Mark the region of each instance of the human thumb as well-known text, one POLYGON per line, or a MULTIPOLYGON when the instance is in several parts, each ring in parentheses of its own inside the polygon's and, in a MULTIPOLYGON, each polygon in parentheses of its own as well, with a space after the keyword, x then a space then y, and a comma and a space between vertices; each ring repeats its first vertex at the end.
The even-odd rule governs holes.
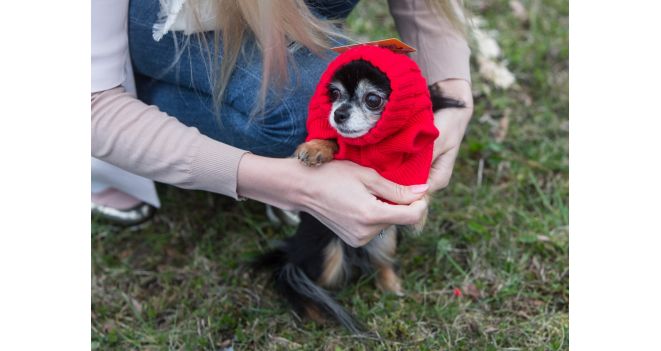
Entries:
POLYGON ((422 198, 429 188, 429 184, 423 184, 407 186, 400 185, 379 176, 379 179, 370 183, 368 187, 374 195, 394 203, 406 205, 422 198))

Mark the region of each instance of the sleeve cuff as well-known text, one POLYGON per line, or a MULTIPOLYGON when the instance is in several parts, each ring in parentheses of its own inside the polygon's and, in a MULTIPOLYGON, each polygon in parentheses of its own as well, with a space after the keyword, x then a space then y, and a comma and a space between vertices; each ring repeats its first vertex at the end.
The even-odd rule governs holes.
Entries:
POLYGON ((237 192, 237 181, 239 164, 242 156, 249 152, 214 140, 206 136, 202 136, 196 152, 193 156, 191 167, 191 174, 193 177, 193 183, 198 185, 197 189, 219 193, 233 198, 239 201, 239 196, 237 192))

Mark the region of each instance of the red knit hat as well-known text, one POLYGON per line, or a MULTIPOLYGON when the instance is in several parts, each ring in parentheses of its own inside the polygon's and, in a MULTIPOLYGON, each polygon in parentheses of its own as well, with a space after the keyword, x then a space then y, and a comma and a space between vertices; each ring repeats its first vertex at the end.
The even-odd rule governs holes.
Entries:
POLYGON ((434 119, 429 92, 426 81, 415 62, 405 55, 396 53, 381 47, 364 45, 353 48, 343 53, 331 62, 318 83, 315 93, 310 102, 307 125, 308 133, 307 141, 314 139, 337 139, 339 149, 333 158, 349 160, 361 165, 374 169, 385 178, 402 185, 423 184, 427 182, 432 158, 433 144, 439 133, 433 123, 434 119), (355 138, 347 138, 342 136, 330 125, 329 116, 332 106, 327 89, 336 71, 349 62, 362 59, 370 63, 385 74, 389 78, 392 91, 381 117, 374 127, 365 135, 355 138))

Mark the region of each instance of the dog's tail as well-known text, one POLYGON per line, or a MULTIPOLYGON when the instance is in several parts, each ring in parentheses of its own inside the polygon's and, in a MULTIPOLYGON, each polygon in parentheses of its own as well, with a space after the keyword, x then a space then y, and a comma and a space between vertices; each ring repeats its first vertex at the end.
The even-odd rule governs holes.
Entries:
POLYGON ((281 248, 268 252, 253 262, 253 267, 261 269, 269 268, 273 269, 273 278, 276 289, 282 296, 286 298, 290 305, 300 314, 309 315, 311 309, 335 320, 347 329, 354 334, 363 334, 365 329, 361 324, 332 297, 328 291, 315 284, 300 267, 287 260, 287 254, 285 250, 281 248))

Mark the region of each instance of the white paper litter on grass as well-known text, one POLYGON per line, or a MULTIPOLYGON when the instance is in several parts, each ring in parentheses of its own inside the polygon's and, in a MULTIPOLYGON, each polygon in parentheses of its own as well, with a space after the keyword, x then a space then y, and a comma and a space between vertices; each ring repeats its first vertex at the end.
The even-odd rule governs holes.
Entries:
POLYGON ((476 17, 471 20, 473 26, 471 32, 476 50, 476 59, 479 69, 480 75, 495 86, 504 89, 508 89, 515 83, 516 79, 514 75, 507 67, 507 62, 500 58, 502 55, 502 51, 497 41, 498 31, 483 29, 486 25, 484 20, 480 17, 476 17))

